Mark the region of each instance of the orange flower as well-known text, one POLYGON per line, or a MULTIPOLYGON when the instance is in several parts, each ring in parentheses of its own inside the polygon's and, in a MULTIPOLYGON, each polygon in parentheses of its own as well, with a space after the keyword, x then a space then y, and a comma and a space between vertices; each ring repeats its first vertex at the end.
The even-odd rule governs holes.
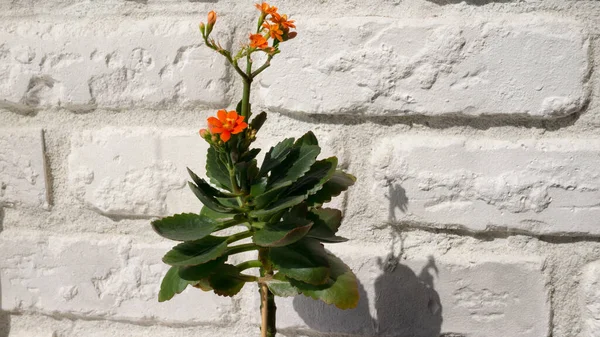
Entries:
POLYGON ((269 34, 271 38, 279 40, 280 42, 283 41, 283 40, 282 36, 283 32, 280 28, 278 24, 273 24, 263 23, 263 27, 267 28, 269 30, 269 34))
POLYGON ((260 10, 262 13, 267 14, 273 14, 277 12, 277 7, 271 6, 267 3, 265 2, 260 3, 262 4, 255 4, 256 8, 260 10))
POLYGON ((217 19, 217 16, 215 11, 210 11, 208 14, 208 25, 211 26, 215 24, 217 19))
POLYGON ((285 29, 294 28, 296 28, 295 23, 294 25, 295 20, 288 20, 288 18, 287 14, 283 14, 285 15, 273 15, 271 19, 274 23, 276 23, 280 25, 285 29))
POLYGON ((238 116, 237 112, 233 111, 226 112, 223 108, 222 110, 218 110, 217 115, 218 118, 212 117, 208 117, 208 123, 211 134, 221 134, 220 137, 223 142, 227 142, 231 138, 231 134, 237 134, 241 132, 248 127, 248 124, 244 122, 244 116, 238 116))
POLYGON ((260 34, 250 34, 250 47, 253 48, 264 49, 268 47, 268 43, 266 39, 260 34))

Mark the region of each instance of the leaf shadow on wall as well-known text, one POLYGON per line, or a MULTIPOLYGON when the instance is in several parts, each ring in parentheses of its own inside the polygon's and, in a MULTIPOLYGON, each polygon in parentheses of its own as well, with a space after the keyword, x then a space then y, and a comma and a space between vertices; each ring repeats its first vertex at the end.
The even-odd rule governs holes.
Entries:
POLYGON ((427 0, 427 1, 440 5, 446 5, 457 4, 463 2, 464 2, 469 5, 481 6, 493 3, 507 3, 516 2, 519 0, 427 0))
MULTIPOLYGON (((10 329, 10 314, 6 312, 2 311, 2 273, 0 269, 0 337, 8 337, 10 329)), ((3 229, 4 211, 0 206, 0 233, 2 233, 3 229)))
POLYGON ((360 301, 356 309, 343 310, 300 295, 293 300, 293 305, 295 310, 311 330, 326 333, 330 336, 344 336, 351 334, 374 336, 399 337, 440 337, 442 318, 442 308, 439 296, 433 286, 434 274, 438 271, 432 256, 417 276, 409 267, 399 263, 397 258, 388 258, 383 261, 379 259, 382 272, 374 282, 374 311, 376 317, 372 317, 369 307, 369 299, 363 285, 359 282, 360 301))
MULTIPOLYGON (((386 257, 377 257, 373 268, 379 274, 372 284, 371 296, 375 297, 370 299, 363 285, 359 280, 360 301, 356 309, 340 310, 336 308, 300 295, 292 301, 295 310, 311 330, 331 334, 327 336, 345 336, 349 334, 395 337, 440 337, 442 321, 442 307, 439 295, 435 290, 434 283, 438 270, 433 256, 429 256, 418 274, 406 265, 400 263, 404 250, 404 240, 402 230, 392 225, 397 222, 396 211, 407 213, 409 201, 405 188, 392 181, 388 181, 388 189, 384 195, 389 200, 388 217, 388 224, 391 228, 392 246, 386 257), (396 255, 394 248, 398 243, 400 248, 396 255)), ((368 277, 372 270, 364 271, 368 277)))
POLYGON ((396 212, 395 214, 396 209, 400 210, 403 213, 407 213, 409 201, 407 196, 406 191, 400 184, 388 182, 388 193, 384 196, 389 200, 388 215, 388 222, 393 223, 397 222, 396 212))

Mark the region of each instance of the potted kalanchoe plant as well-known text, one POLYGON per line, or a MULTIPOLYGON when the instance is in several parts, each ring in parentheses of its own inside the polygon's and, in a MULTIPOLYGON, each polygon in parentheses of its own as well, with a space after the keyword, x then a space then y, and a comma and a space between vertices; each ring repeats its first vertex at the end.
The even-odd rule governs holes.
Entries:
POLYGON ((210 144, 207 154, 206 173, 210 183, 188 170, 191 177, 190 188, 203 205, 199 214, 191 213, 178 214, 153 221, 152 226, 157 233, 165 238, 181 242, 166 253, 162 261, 171 266, 160 286, 159 301, 165 301, 182 292, 188 285, 223 296, 235 296, 246 283, 258 283, 261 300, 261 336, 275 336, 275 296, 294 296, 300 294, 346 309, 356 307, 359 297, 356 277, 347 265, 323 247, 323 243, 339 243, 347 240, 336 235, 342 219, 342 211, 322 206, 354 184, 355 177, 337 168, 337 157, 316 160, 321 150, 314 134, 310 131, 298 139, 288 138, 269 149, 260 165, 256 158, 261 149, 250 148, 267 116, 264 111, 253 116, 249 102, 251 84, 258 75, 270 66, 271 59, 280 52, 280 45, 296 36, 294 21, 266 3, 255 5, 260 11, 256 33, 249 35, 249 40, 235 55, 210 37, 217 19, 216 12, 209 12, 207 24, 201 23, 200 28, 206 45, 225 57, 243 80, 243 96, 235 111, 218 110, 217 117, 208 117, 208 129, 200 129, 200 136, 210 144), (231 256, 244 252, 256 252, 255 259, 231 265, 231 256), (263 53, 264 64, 254 70, 253 59, 263 53), (258 268, 254 275, 247 269, 258 268), (244 62, 245 71, 238 64, 244 62))

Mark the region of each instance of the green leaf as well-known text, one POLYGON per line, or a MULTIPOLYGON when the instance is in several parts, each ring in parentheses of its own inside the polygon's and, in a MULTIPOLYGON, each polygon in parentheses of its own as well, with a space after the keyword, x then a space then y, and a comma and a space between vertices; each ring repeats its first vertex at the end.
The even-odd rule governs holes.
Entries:
POLYGON ((341 224, 342 217, 342 213, 340 210, 331 208, 317 208, 319 209, 314 209, 309 212, 308 217, 311 220, 315 222, 315 225, 326 227, 334 233, 337 232, 341 224))
POLYGON ((200 289, 206 292, 209 291, 213 290, 209 283, 208 279, 202 279, 194 282, 196 282, 197 283, 193 284, 193 287, 200 289))
POLYGON ((272 278, 266 282, 269 289, 274 295, 281 297, 292 297, 301 293, 296 287, 292 286, 286 276, 280 273, 276 273, 272 278))
POLYGON ((215 259, 223 255, 227 248, 227 243, 225 238, 212 236, 208 236, 200 240, 185 242, 176 246, 163 257, 163 262, 173 266, 185 266, 202 264, 215 259))
POLYGON ((301 177, 286 191, 286 195, 312 194, 319 190, 334 174, 337 166, 338 161, 336 157, 331 157, 326 159, 315 162, 311 167, 308 172, 301 177))
POLYGON ((312 131, 310 131, 306 133, 296 141, 296 146, 303 145, 313 145, 318 146, 318 141, 316 137, 312 131))
POLYGON ((214 220, 218 222, 222 222, 227 221, 233 219, 233 218, 235 214, 227 213, 222 213, 214 211, 207 207, 203 206, 200 213, 201 216, 204 216, 214 220))
POLYGON ((218 227, 219 223, 208 217, 191 213, 178 214, 153 221, 151 224, 156 233, 165 238, 178 241, 182 241, 197 240, 205 237, 213 232, 218 227))
POLYGON ((231 192, 232 190, 231 182, 228 169, 226 165, 221 158, 216 150, 211 146, 208 150, 206 163, 206 167, 207 175, 212 183, 219 187, 231 192))
POLYGON ((279 165, 281 165, 293 148, 294 144, 294 138, 287 138, 280 142, 269 150, 264 159, 258 176, 264 176, 268 172, 279 165))
POLYGON ((174 295, 178 294, 184 291, 186 287, 190 284, 189 282, 180 278, 178 274, 178 267, 171 267, 165 275, 161 283, 160 290, 158 296, 158 301, 163 302, 169 300, 174 297, 174 295))
POLYGON ((321 243, 316 240, 306 238, 298 242, 284 247, 271 248, 269 251, 269 257, 275 267, 283 274, 290 278, 312 284, 322 284, 326 282, 329 276, 330 270, 326 255, 326 252, 321 243))
POLYGON ((306 235, 312 226, 312 222, 305 219, 297 218, 289 218, 275 224, 268 224, 263 227, 263 229, 256 231, 253 237, 253 242, 258 245, 264 247, 283 247, 298 241, 306 235))
POLYGON ((329 252, 327 252, 327 258, 328 262, 331 267, 331 272, 325 284, 321 285, 317 285, 309 284, 292 279, 289 279, 290 284, 299 290, 303 294, 312 298, 320 300, 328 304, 332 304, 341 309, 351 309, 357 307, 359 300, 359 296, 358 283, 355 275, 347 265, 337 257, 329 252))
POLYGON ((216 271, 222 266, 223 266, 227 259, 227 256, 216 259, 199 265, 191 266, 187 266, 179 267, 179 277, 184 280, 193 281, 198 281, 203 279, 207 279, 210 275, 216 271))
POLYGON ((268 181, 268 189, 276 188, 282 186, 289 186, 295 181, 307 172, 314 163, 321 150, 318 145, 299 145, 295 144, 293 148, 284 161, 284 162, 272 169, 268 181))
POLYGON ((288 187, 287 186, 283 186, 278 188, 272 189, 262 194, 255 197, 254 200, 254 205, 255 209, 262 209, 269 205, 271 203, 277 200, 277 197, 281 194, 286 191, 288 187))
POLYGON ((203 205, 217 212, 224 213, 228 213, 234 211, 232 208, 222 206, 212 193, 212 191, 207 187, 211 187, 206 183, 198 186, 192 183, 193 182, 188 182, 189 187, 190 187, 197 198, 201 201, 203 205))
POLYGON ((248 191, 251 187, 257 177, 259 172, 257 166, 257 160, 253 160, 249 162, 240 162, 236 164, 236 176, 238 184, 243 191, 248 191))
POLYGON ((264 178, 261 178, 251 186, 250 193, 251 197, 256 197, 264 193, 266 189, 267 181, 267 179, 263 177, 264 178))
POLYGON ((263 209, 258 209, 250 212, 249 215, 253 217, 262 217, 274 214, 285 209, 302 203, 307 196, 302 195, 300 196, 293 196, 281 199, 271 205, 267 208, 263 209))
POLYGON ((336 243, 348 241, 348 239, 335 235, 341 225, 342 215, 340 210, 329 208, 318 208, 310 211, 307 215, 308 219, 314 222, 313 226, 307 236, 308 237, 316 239, 322 242, 331 243, 336 243))
POLYGON ((354 176, 338 170, 333 175, 327 182, 323 184, 322 188, 315 193, 311 195, 307 198, 307 204, 314 207, 319 206, 332 200, 332 198, 337 196, 354 184, 356 180, 354 176))
POLYGON ((250 126, 250 127, 258 132, 262 126, 265 122, 267 118, 267 116, 266 112, 262 111, 262 112, 255 116, 253 120, 251 121, 250 126))
POLYGON ((261 149, 257 148, 253 148, 255 149, 251 149, 243 153, 241 157, 239 159, 240 162, 249 162, 256 158, 256 156, 260 153, 261 149))
POLYGON ((238 293, 244 287, 245 281, 241 279, 238 269, 234 266, 229 264, 224 264, 216 271, 210 275, 209 279, 209 283, 213 290, 217 295, 231 297, 238 293))
POLYGON ((221 197, 214 198, 218 201, 221 206, 231 209, 239 211, 243 211, 240 205, 237 197, 225 197, 221 198, 221 197))

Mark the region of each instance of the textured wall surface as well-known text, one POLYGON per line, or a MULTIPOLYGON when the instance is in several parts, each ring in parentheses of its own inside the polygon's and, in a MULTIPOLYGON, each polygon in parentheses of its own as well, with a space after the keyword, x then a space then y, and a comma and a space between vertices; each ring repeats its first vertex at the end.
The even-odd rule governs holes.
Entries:
MULTIPOLYGON (((282 336, 495 337, 600 337, 600 75, 600 0, 320 0, 302 1, 282 0, 272 3, 297 21, 298 37, 284 45, 272 65, 253 85, 252 108, 271 112, 258 144, 267 147, 284 137, 314 130, 324 146, 324 156, 337 154, 344 168, 358 177, 357 184, 335 202, 346 214, 340 234, 352 240, 329 248, 346 260, 359 277, 361 298, 358 308, 344 312, 300 296, 278 300, 278 326, 282 336)), ((254 0, 0 0, 0 337, 88 337, 130 336, 193 337, 259 336, 257 289, 247 285, 236 298, 218 297, 193 289, 167 303, 157 303, 159 283, 167 268, 159 259, 172 243, 157 237, 148 224, 153 218, 183 211, 198 211, 199 203, 186 188, 186 166, 202 173, 207 146, 196 134, 217 108, 234 107, 241 94, 241 82, 220 56, 203 47, 197 25, 212 8, 220 14, 216 32, 224 46, 237 46, 254 24, 254 0)))

